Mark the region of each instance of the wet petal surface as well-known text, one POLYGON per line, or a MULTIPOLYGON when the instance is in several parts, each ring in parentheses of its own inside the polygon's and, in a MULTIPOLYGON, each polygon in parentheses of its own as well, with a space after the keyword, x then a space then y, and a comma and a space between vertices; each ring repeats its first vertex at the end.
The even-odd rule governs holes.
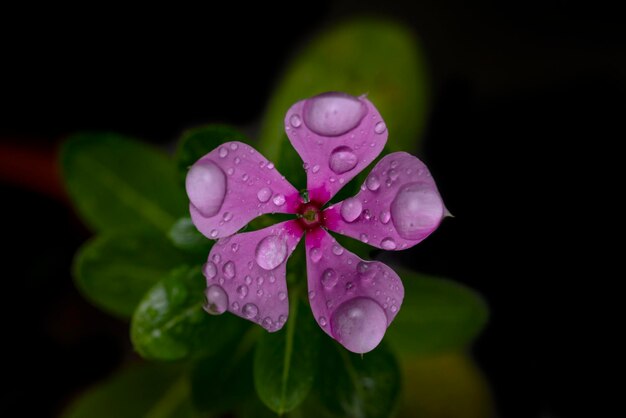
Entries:
POLYGON ((302 158, 307 174, 307 186, 312 200, 325 203, 340 190, 343 186, 368 165, 380 154, 387 140, 387 130, 381 116, 372 103, 363 96, 358 98, 342 93, 326 93, 296 103, 288 111, 285 120, 285 130, 292 144, 302 158))
POLYGON ((273 164, 248 145, 240 142, 226 142, 199 160, 190 168, 186 180, 186 188, 190 201, 190 210, 192 221, 199 231, 209 238, 215 239, 231 235, 256 217, 268 213, 293 213, 299 203, 297 190, 277 171, 273 164))
POLYGON ((418 158, 403 152, 396 152, 386 156, 374 167, 357 195, 332 206, 325 210, 323 215, 330 230, 358 239, 375 247, 387 250, 401 250, 411 247, 424 239, 436 229, 447 212, 433 178, 425 165, 418 158), (356 214, 358 208, 360 213, 356 214))
POLYGON ((376 261, 364 261, 339 245, 329 233, 321 228, 306 234, 307 265, 309 300, 314 317, 322 329, 349 350, 358 353, 364 353, 372 350, 380 343, 389 325, 399 310, 404 296, 404 290, 399 277, 393 270, 384 264, 376 261))
POLYGON ((214 314, 221 314, 227 310, 234 314, 257 323, 270 332, 278 331, 286 322, 289 310, 286 281, 286 262, 303 234, 295 221, 288 221, 261 230, 237 234, 231 237, 222 238, 213 246, 203 270, 207 283, 207 289, 205 293, 207 297, 207 312, 214 314))

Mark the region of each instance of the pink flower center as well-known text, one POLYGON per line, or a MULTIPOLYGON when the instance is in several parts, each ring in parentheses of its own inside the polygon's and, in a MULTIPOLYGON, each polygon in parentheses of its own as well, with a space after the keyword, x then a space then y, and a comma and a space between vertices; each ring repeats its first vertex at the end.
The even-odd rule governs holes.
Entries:
POLYGON ((297 210, 297 218, 299 223, 303 230, 310 231, 319 227, 323 225, 323 221, 322 217, 320 213, 320 209, 321 205, 317 202, 309 202, 307 203, 301 203, 297 210))

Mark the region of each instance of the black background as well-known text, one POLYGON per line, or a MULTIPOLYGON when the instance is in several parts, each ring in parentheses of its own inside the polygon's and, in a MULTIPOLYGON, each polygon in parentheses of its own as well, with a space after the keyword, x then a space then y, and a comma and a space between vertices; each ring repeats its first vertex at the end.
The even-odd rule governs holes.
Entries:
MULTIPOLYGON (((332 3, 268 5, 257 11, 241 5, 225 11, 206 4, 204 11, 147 8, 138 11, 121 8, 9 11, 2 12, 0 78, 0 141, 51 156, 63 136, 81 129, 117 131, 167 146, 187 127, 206 122, 227 122, 253 131, 280 72, 297 47, 312 35, 343 18, 365 14, 393 17, 412 27, 421 39, 432 75, 432 108, 422 157, 432 170, 449 209, 455 214, 429 240, 398 257, 416 270, 452 277, 482 292, 491 307, 491 322, 473 350, 492 387, 500 417, 564 417, 581 411, 587 394, 582 376, 593 367, 580 348, 603 341, 590 317, 593 294, 583 276, 599 285, 599 279, 588 271, 590 250, 585 249, 606 226, 610 200, 601 186, 609 169, 607 145, 624 139, 625 81, 624 25, 616 7, 599 2, 580 4, 566 1, 488 2, 467 3, 453 0, 379 4, 346 0, 332 3)), ((25 187, 4 171, 0 181, 2 236, 6 246, 2 258, 3 377, 9 388, 0 394, 0 416, 54 416, 78 390, 107 375, 130 354, 126 325, 110 318, 84 302, 71 283, 69 268, 74 251, 89 235, 62 198, 25 187)))

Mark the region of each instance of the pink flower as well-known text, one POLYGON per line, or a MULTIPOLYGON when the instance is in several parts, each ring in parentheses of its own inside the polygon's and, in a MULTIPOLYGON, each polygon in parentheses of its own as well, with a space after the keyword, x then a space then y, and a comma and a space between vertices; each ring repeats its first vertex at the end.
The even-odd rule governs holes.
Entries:
POLYGON ((387 141, 387 129, 377 109, 364 97, 357 98, 343 93, 327 93, 293 104, 285 118, 285 129, 290 140, 304 162, 309 200, 305 201, 297 190, 258 152, 242 142, 227 142, 200 159, 190 169, 186 181, 193 223, 206 237, 219 240, 213 247, 203 271, 207 281, 207 312, 214 314, 231 313, 258 323, 271 332, 281 329, 287 320, 289 311, 286 278, 286 261, 305 234, 309 299, 313 315, 321 328, 350 351, 360 353, 371 351, 379 344, 402 304, 404 292, 400 277, 382 262, 362 260, 337 243, 327 230, 352 237, 384 250, 402 250, 419 243, 436 229, 447 212, 434 181, 425 165, 413 155, 402 152, 388 154, 375 166, 357 195, 323 209, 324 205, 347 183, 379 155, 387 141), (294 219, 260 230, 235 234, 238 230, 259 215, 276 212, 298 215, 294 219))

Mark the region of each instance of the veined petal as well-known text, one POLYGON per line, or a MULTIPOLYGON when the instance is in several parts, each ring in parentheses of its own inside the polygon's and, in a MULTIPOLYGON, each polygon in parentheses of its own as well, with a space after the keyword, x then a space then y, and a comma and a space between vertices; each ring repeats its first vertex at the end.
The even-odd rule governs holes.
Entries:
POLYGON ((192 221, 199 231, 209 238, 215 239, 231 235, 256 217, 268 213, 293 213, 299 204, 299 196, 297 190, 256 150, 244 143, 234 141, 225 143, 200 159, 189 170, 186 180, 186 188, 190 201, 190 210, 192 221))
POLYGON ((372 103, 364 96, 354 97, 344 93, 331 92, 297 102, 288 111, 285 120, 285 130, 292 144, 302 158, 307 174, 307 186, 312 200, 324 203, 334 196, 341 188, 376 158, 382 150, 387 140, 387 129, 381 116, 372 103))
POLYGON ((364 353, 372 350, 380 343, 387 329, 399 310, 403 300, 404 290, 399 277, 392 269, 380 262, 374 261, 368 262, 361 259, 338 244, 328 232, 320 228, 306 235, 307 270, 308 278, 309 300, 315 319, 324 331, 350 351, 358 353, 364 353))
POLYGON ((286 281, 286 262, 302 236, 302 231, 294 221, 288 221, 260 230, 237 234, 219 240, 212 248, 203 270, 207 283, 207 312, 214 314, 221 314, 227 310, 234 314, 262 325, 267 330, 271 332, 280 330, 287 319, 289 310, 286 281))
POLYGON ((323 212, 327 227, 331 230, 360 240, 378 248, 389 250, 403 250, 420 242, 433 232, 448 213, 427 166, 414 156, 403 152, 396 152, 386 156, 374 167, 357 195, 332 206, 323 212))

